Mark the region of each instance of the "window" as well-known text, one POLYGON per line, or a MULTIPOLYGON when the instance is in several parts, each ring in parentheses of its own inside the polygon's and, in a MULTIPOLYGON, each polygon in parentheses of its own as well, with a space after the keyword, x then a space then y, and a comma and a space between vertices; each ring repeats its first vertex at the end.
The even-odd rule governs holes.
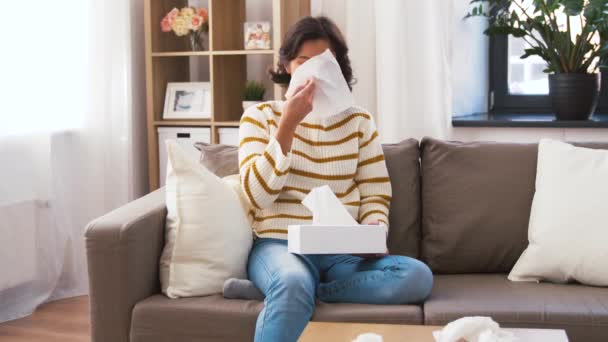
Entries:
POLYGON ((89 1, 75 0, 54 1, 42 0, 33 0, 28 2, 27 12, 23 7, 23 2, 0 2, 0 13, 7 13, 0 22, 0 41, 4 50, 0 58, 0 102, 3 106, 0 110, 0 137, 10 135, 70 129, 81 126, 86 96, 85 90, 87 77, 86 70, 89 27, 89 1))
MULTIPOLYGON (((551 113, 551 107, 549 93, 548 75, 542 71, 546 68, 546 62, 536 55, 522 60, 520 56, 524 54, 524 49, 528 47, 523 39, 507 36, 495 36, 490 38, 490 108, 491 112, 522 113, 551 113)), ((602 87, 600 100, 597 112, 608 113, 608 73, 603 73, 602 78, 602 87)))

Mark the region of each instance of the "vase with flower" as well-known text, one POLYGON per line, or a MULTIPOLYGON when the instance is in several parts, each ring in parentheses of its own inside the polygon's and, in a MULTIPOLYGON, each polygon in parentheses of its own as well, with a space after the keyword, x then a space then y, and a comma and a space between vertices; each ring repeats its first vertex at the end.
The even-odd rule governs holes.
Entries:
POLYGON ((174 8, 162 19, 160 24, 162 32, 172 32, 179 37, 189 36, 190 44, 192 51, 202 51, 204 48, 202 40, 202 34, 208 32, 209 28, 208 16, 208 12, 206 8, 187 7, 180 9, 174 8))

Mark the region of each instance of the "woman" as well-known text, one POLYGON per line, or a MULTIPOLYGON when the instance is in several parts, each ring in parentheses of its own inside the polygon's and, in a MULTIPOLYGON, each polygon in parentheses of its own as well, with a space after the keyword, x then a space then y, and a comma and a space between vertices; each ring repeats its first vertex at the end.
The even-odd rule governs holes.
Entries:
MULTIPOLYGON (((257 320, 255 341, 296 341, 312 316, 316 296, 322 301, 379 304, 400 304, 424 301, 432 286, 432 274, 426 265, 414 259, 403 256, 303 255, 290 254, 287 250, 287 228, 289 224, 309 224, 312 218, 310 212, 300 202, 312 188, 327 184, 347 208, 350 214, 362 224, 388 224, 391 189, 383 153, 372 116, 362 108, 353 108, 329 117, 311 114, 315 80, 310 80, 285 101, 270 101, 246 110, 241 120, 239 157, 241 184, 253 208, 255 240, 249 259, 248 268, 249 279, 265 294, 265 306, 257 320)), ((271 73, 274 82, 288 84, 292 73, 304 62, 329 48, 339 63, 343 75, 350 87, 353 81, 347 47, 340 31, 332 21, 324 17, 306 17, 294 25, 288 32, 280 50, 280 60, 277 71, 271 73)))

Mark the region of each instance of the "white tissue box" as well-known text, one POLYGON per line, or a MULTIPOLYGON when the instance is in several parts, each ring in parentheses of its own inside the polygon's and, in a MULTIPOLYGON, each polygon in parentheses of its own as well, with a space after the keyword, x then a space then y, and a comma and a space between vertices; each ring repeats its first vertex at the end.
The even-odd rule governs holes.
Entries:
POLYGON ((364 254, 385 253, 387 250, 386 242, 388 229, 386 225, 333 226, 327 225, 288 225, 288 252, 298 254, 364 254))

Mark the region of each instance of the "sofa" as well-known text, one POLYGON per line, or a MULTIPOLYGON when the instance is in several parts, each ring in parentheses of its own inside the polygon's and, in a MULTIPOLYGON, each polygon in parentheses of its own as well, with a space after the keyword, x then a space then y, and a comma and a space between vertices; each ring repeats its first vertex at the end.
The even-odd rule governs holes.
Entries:
MULTIPOLYGON (((378 305, 317 303, 312 321, 385 323, 390 324, 442 325, 463 316, 488 315, 505 327, 564 328, 571 342, 608 342, 608 288, 590 287, 578 284, 523 283, 507 281, 507 275, 527 245, 527 231, 536 173, 537 144, 481 142, 448 142, 425 138, 420 142, 412 139, 383 146, 393 190, 390 217, 389 249, 391 253, 416 257, 427 263, 435 274, 433 291, 425 302, 408 305, 378 305)), ((159 189, 95 220, 87 226, 85 236, 89 271, 92 338, 93 342, 228 341, 249 341, 253 339, 256 317, 264 305, 260 301, 224 299, 221 294, 196 298, 170 299, 160 293, 158 264, 164 241, 165 208, 163 190, 159 189)), ((221 150, 223 173, 236 172, 236 148, 223 146, 221 150)), ((608 144, 580 144, 590 148, 608 149, 608 144)))

